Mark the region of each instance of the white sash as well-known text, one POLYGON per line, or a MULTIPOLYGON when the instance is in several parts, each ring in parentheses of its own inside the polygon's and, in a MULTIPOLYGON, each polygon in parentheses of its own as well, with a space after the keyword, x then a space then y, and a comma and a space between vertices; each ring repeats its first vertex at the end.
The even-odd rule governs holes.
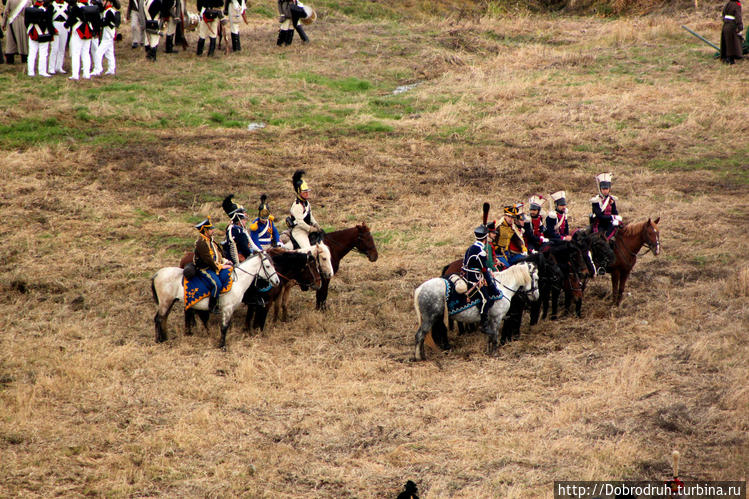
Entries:
POLYGON ((10 25, 18 16, 24 9, 27 5, 29 1, 30 0, 25 0, 18 4, 18 5, 11 13, 9 17, 7 22, 7 26, 11 26, 10 25))

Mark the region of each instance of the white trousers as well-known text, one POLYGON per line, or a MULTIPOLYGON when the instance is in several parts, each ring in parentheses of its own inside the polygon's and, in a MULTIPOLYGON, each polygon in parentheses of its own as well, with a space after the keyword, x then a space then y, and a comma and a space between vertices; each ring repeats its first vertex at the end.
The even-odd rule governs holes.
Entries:
POLYGON ((242 19, 242 12, 241 8, 235 8, 234 3, 230 2, 229 4, 228 15, 230 23, 230 29, 231 33, 235 34, 239 34, 239 30, 242 19))
POLYGON ((60 72, 63 70, 63 66, 66 46, 69 34, 68 29, 64 27, 64 22, 56 21, 53 23, 57 33, 50 44, 50 56, 48 66, 48 72, 60 72))
POLYGON ((35 76, 35 72, 34 67, 38 56, 38 71, 40 75, 47 76, 47 62, 49 46, 49 42, 40 43, 29 38, 28 42, 29 46, 29 51, 27 59, 27 72, 28 76, 35 76))
POLYGON ((103 58, 106 57, 108 66, 107 74, 115 74, 116 64, 114 50, 114 31, 110 28, 104 28, 101 41, 98 46, 94 60, 94 68, 93 72, 99 74, 103 71, 103 58))
POLYGON ((153 33, 146 31, 145 34, 146 43, 144 44, 148 47, 155 48, 158 46, 160 38, 158 33, 153 33))
POLYGON ((97 52, 100 41, 98 37, 94 36, 91 40, 90 53, 91 60, 93 61, 96 53, 97 52))
POLYGON ((83 78, 87 79, 90 78, 91 59, 90 55, 91 39, 83 40, 80 38, 76 30, 73 30, 70 40, 71 73, 71 77, 75 79, 79 79, 79 74, 82 68, 83 78))

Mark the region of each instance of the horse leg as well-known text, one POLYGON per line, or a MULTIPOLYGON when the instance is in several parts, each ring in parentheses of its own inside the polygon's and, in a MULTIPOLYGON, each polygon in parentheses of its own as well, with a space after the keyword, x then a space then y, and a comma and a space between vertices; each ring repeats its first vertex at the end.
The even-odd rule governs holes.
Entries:
POLYGON ((185 321, 185 329, 184 336, 193 336, 193 328, 196 324, 195 313, 191 308, 185 311, 184 319, 185 321))
POLYGON ((281 321, 284 322, 288 322, 289 318, 288 313, 288 299, 292 285, 288 284, 282 291, 281 300, 281 310, 282 314, 281 321))
POLYGON ((231 317, 225 322, 227 323, 222 322, 221 329, 221 335, 218 347, 226 352, 226 336, 231 324, 231 317))
POLYGON ((429 324, 433 321, 427 321, 422 318, 422 322, 415 335, 415 360, 425 360, 424 341, 425 337, 429 330, 429 324))
POLYGON ((554 321, 558 319, 558 306, 559 296, 561 292, 560 289, 554 288, 551 292, 551 305, 552 311, 550 319, 554 321))
POLYGON ((582 314, 581 313, 582 303, 582 299, 581 297, 576 299, 575 310, 575 314, 577 318, 581 318, 582 314))
POLYGON ((327 304, 326 302, 328 293, 328 289, 330 280, 322 277, 320 289, 316 290, 316 310, 320 310, 323 311, 327 310, 327 304))
POLYGON ((540 295, 540 300, 539 300, 542 304, 542 314, 541 319, 544 320, 547 318, 548 314, 549 304, 552 288, 548 288, 542 289, 540 295))
POLYGON ((570 309, 572 302, 573 297, 572 295, 572 291, 568 289, 564 289, 564 316, 569 315, 570 309))
POLYGON ((617 305, 619 301, 618 298, 619 283, 620 277, 620 273, 618 269, 610 271, 611 276, 612 286, 612 300, 613 304, 617 305))
POLYGON ((629 272, 622 272, 620 276, 618 292, 617 300, 616 300, 615 304, 618 308, 622 300, 626 282, 629 276, 629 272))
POLYGON ((262 332, 264 329, 270 305, 266 305, 265 307, 259 307, 255 312, 255 318, 253 326, 256 329, 258 329, 262 332))
POLYGON ((530 326, 536 325, 538 323, 541 309, 541 305, 540 301, 534 301, 536 302, 531 302, 530 307, 530 326))
POLYGON ((174 299, 167 305, 161 304, 154 318, 156 335, 155 341, 158 343, 165 342, 168 338, 166 330, 167 330, 167 318, 173 305, 178 299, 174 299))

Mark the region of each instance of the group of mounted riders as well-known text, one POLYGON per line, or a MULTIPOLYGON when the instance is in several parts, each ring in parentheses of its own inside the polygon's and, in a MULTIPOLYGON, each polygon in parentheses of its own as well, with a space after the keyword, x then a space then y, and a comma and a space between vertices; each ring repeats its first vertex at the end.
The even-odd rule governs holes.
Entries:
POLYGON ((221 269, 235 266, 249 258, 254 254, 273 248, 307 250, 322 237, 322 229, 312 214, 310 200, 310 189, 305 179, 303 170, 298 170, 293 174, 292 181, 296 197, 290 209, 290 214, 285 220, 290 230, 279 233, 267 202, 267 195, 261 195, 257 218, 248 223, 249 215, 244 207, 235 203, 231 194, 223 200, 222 207, 230 221, 225 232, 225 240, 220 244, 213 239, 214 229, 210 216, 193 227, 200 232, 195 244, 193 263, 198 276, 203 279, 211 291, 209 309, 213 313, 218 313, 218 295, 227 285, 220 276, 221 269))
MULTIPOLYGON (((521 211, 525 203, 520 203, 504 206, 502 220, 488 222, 489 204, 484 203, 484 222, 474 229, 475 241, 465 253, 460 273, 467 282, 467 294, 479 293, 481 300, 481 328, 487 335, 489 327, 487 317, 496 297, 501 294, 491 273, 503 270, 525 259, 529 253, 544 253, 553 251, 554 247, 572 241, 572 235, 568 221, 566 191, 558 191, 550 195, 554 209, 544 218, 542 214, 543 196, 535 195, 529 199, 529 212, 527 216, 521 211)), ((616 205, 616 199, 611 193, 612 173, 601 173, 595 177, 599 192, 591 200, 591 231, 599 234, 612 245, 618 227, 622 220, 616 205)))

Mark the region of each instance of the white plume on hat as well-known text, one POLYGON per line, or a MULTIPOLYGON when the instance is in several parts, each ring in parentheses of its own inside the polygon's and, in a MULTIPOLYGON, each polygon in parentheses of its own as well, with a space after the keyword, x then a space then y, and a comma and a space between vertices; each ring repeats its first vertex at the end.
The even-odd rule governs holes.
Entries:
POLYGON ((558 191, 556 192, 551 194, 551 197, 554 202, 556 202, 561 199, 566 198, 566 192, 564 191, 558 191))

